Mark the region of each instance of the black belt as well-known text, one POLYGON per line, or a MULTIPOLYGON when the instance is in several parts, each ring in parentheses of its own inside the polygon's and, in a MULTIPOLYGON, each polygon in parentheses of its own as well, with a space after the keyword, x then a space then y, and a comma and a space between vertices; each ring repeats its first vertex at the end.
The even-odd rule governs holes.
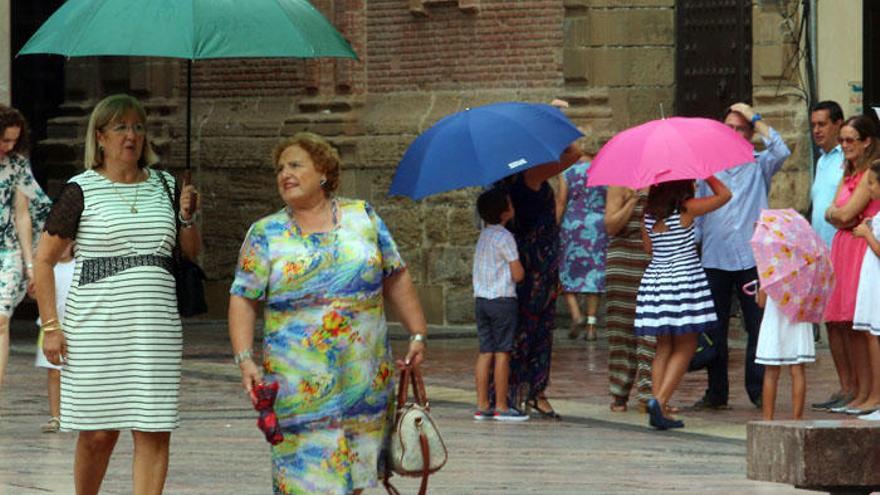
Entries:
POLYGON ((83 286, 103 279, 114 275, 120 272, 131 268, 145 266, 156 266, 165 269, 173 275, 173 261, 170 256, 148 255, 134 255, 132 256, 118 256, 83 259, 81 272, 79 280, 78 286, 83 286))

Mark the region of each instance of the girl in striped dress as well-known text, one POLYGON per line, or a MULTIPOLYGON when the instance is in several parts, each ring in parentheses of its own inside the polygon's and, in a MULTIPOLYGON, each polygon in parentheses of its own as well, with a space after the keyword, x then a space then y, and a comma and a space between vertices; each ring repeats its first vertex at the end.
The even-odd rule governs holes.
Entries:
POLYGON ((646 248, 653 256, 642 278, 636 301, 635 331, 638 336, 657 336, 657 346, 652 375, 655 395, 648 403, 649 424, 658 429, 684 427, 683 422, 666 417, 663 409, 680 382, 696 349, 697 337, 701 331, 712 328, 717 320, 711 293, 696 250, 693 222, 696 217, 713 211, 724 205, 732 196, 728 188, 714 176, 706 180, 715 195, 695 199, 695 180, 682 180, 661 183, 650 187, 643 225, 643 236, 646 248))

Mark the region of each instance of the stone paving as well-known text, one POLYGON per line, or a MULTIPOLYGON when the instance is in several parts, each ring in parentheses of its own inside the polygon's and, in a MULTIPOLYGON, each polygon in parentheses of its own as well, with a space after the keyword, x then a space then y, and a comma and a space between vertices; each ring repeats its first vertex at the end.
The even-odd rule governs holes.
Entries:
MULTIPOLYGON (((742 385, 742 350, 732 351, 731 410, 716 412, 682 412, 687 428, 673 432, 655 432, 647 426, 647 418, 632 407, 626 414, 609 412, 605 369, 607 350, 602 339, 597 344, 568 340, 564 331, 557 332, 549 397, 563 418, 561 422, 537 419, 519 425, 472 421, 473 400, 472 369, 477 340, 466 330, 435 330, 424 371, 434 412, 451 452, 446 468, 431 478, 429 494, 523 494, 536 493, 581 494, 782 494, 811 493, 776 484, 748 481, 745 476, 745 422, 760 418, 760 412, 748 404, 742 385)), ((271 494, 267 445, 254 425, 255 414, 238 385, 238 371, 230 362, 224 322, 200 322, 187 325, 181 404, 182 427, 173 434, 167 494, 271 494)), ((45 373, 33 367, 34 333, 28 326, 17 325, 13 331, 12 355, 6 383, 0 398, 0 495, 72 494, 72 455, 75 438, 73 434, 41 434, 38 427, 46 420, 45 373)), ((123 435, 111 461, 102 494, 130 494, 131 440, 123 435)), ((808 402, 824 399, 833 389, 833 373, 827 348, 820 348, 818 362, 808 368, 808 402)), ((689 373, 673 402, 686 405, 698 399, 705 384, 705 372, 689 373)), ((788 379, 780 383, 780 419, 784 419, 790 409, 787 396, 788 379)), ((416 493, 416 480, 397 479, 396 483, 403 493, 416 493)), ((830 414, 807 412, 808 419, 828 419, 830 414)), ((395 332, 394 348, 399 351, 406 342, 395 332)), ((367 490, 367 494, 385 493, 381 488, 367 490)))

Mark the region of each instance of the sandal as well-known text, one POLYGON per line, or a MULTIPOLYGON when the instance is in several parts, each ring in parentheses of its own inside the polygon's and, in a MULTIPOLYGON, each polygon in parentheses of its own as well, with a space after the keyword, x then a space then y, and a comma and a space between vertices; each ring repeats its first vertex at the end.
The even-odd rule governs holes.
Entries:
POLYGON ((613 396, 613 400, 609 407, 612 412, 626 412, 628 409, 627 402, 627 398, 617 396, 613 396))
POLYGON ((585 341, 596 341, 597 339, 596 325, 598 321, 596 316, 586 316, 586 330, 585 341))
POLYGON ((41 431, 44 433, 58 433, 60 430, 60 419, 57 417, 51 417, 46 424, 41 426, 41 431))
POLYGON ((584 322, 583 318, 577 320, 572 320, 569 333, 568 335, 571 340, 575 339, 579 336, 583 322, 584 322))
POLYGON ((546 398, 539 398, 535 399, 530 399, 528 403, 531 409, 538 412, 541 416, 545 418, 557 420, 561 420, 563 418, 551 407, 548 409, 543 409, 538 406, 538 401, 541 400, 546 401, 549 407, 549 403, 546 398))
POLYGON ((663 412, 665 416, 668 416, 672 414, 676 414, 680 412, 680 408, 670 405, 669 403, 665 403, 663 406, 663 412))

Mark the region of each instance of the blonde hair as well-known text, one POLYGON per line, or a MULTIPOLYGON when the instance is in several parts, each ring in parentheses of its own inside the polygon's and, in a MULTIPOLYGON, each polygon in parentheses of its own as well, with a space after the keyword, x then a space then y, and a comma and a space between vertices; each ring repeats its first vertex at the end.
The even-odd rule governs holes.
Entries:
MULTIPOLYGON (((85 140, 84 168, 88 170, 103 165, 103 151, 97 143, 97 132, 102 130, 108 125, 119 119, 126 113, 133 110, 137 113, 143 124, 146 124, 146 112, 141 103, 134 97, 124 94, 117 94, 106 97, 97 104, 93 110, 89 119, 85 140)), ((144 140, 144 147, 138 161, 138 166, 142 168, 153 165, 159 161, 159 157, 153 150, 150 144, 149 135, 145 129, 144 140)))
POLYGON ((309 132, 300 132, 291 137, 284 139, 277 144, 273 150, 272 155, 273 168, 276 174, 281 171, 280 157, 284 151, 293 146, 298 146, 307 152, 312 160, 316 170, 326 176, 326 182, 321 186, 327 197, 338 189, 339 181, 341 160, 338 152, 329 142, 319 135, 309 132))

